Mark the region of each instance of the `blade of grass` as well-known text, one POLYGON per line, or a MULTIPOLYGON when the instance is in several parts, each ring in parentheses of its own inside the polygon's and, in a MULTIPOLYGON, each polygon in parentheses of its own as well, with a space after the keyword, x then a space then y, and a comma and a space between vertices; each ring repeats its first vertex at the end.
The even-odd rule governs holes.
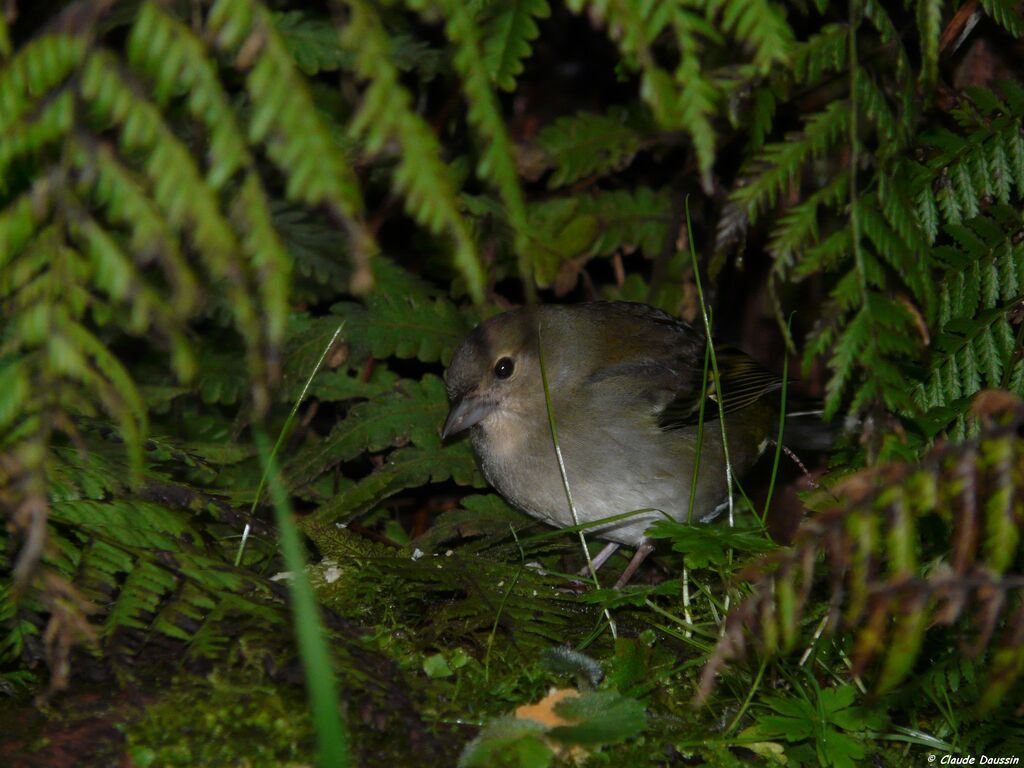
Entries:
POLYGON ((711 357, 712 344, 708 342, 705 346, 705 351, 701 392, 699 402, 696 445, 694 459, 694 465, 691 480, 687 522, 692 525, 700 463, 702 455, 703 434, 708 383, 708 375, 711 357))
MULTIPOLYGON (((689 208, 688 195, 685 201, 685 210, 688 240, 699 304, 706 335, 706 348, 709 352, 714 379, 716 402, 718 407, 723 451, 726 467, 726 475, 728 510, 728 525, 734 528, 734 503, 733 482, 734 474, 729 451, 724 406, 724 395, 718 363, 712 339, 711 321, 702 286, 692 230, 692 220, 689 208)), ((725 606, 728 611, 730 595, 727 593, 725 606)), ((732 550, 729 550, 729 564, 732 565, 732 550)))
POLYGON ((305 676, 307 693, 312 714, 317 746, 317 765, 323 768, 346 768, 349 764, 349 736, 338 709, 339 703, 334 670, 331 662, 324 630, 319 614, 313 590, 305 571, 305 558, 298 529, 292 518, 290 502, 273 455, 268 449, 268 439, 261 429, 255 428, 254 435, 274 509, 284 561, 292 576, 288 583, 294 615, 293 626, 305 676))
POLYGON ((526 567, 525 555, 514 528, 510 525, 510 531, 519 549, 520 555, 520 565, 510 580, 508 587, 505 591, 494 617, 491 630, 488 636, 484 661, 484 675, 485 681, 489 681, 489 667, 492 649, 501 617, 510 596, 526 567))
MULTIPOLYGON (((275 459, 284 441, 289 434, 297 412, 305 398, 313 380, 319 371, 328 353, 334 345, 344 326, 343 320, 337 328, 324 348, 312 371, 306 381, 300 394, 288 415, 270 454, 271 459, 275 459)), ((244 528, 234 563, 236 567, 240 565, 251 529, 251 525, 247 523, 244 528)), ((267 472, 265 468, 258 485, 250 510, 250 516, 254 515, 267 480, 267 472)))
POLYGON ((767 665, 767 659, 762 659, 759 669, 747 695, 729 726, 724 731, 725 735, 728 735, 734 731, 749 707, 755 694, 759 688, 767 665))
MULTIPOLYGON (((556 421, 554 415, 550 393, 549 383, 546 370, 540 324, 538 324, 538 356, 550 432, 552 437, 560 473, 574 525, 579 528, 580 524, 579 517, 572 496, 571 488, 567 477, 563 455, 558 437, 556 421)), ((592 559, 582 530, 577 530, 579 538, 595 588, 600 589, 600 583, 592 564, 592 559)), ((604 612, 613 638, 617 639, 617 630, 609 610, 605 607, 604 612)))
MULTIPOLYGON (((703 443, 703 435, 711 350, 712 345, 706 342, 702 380, 702 385, 699 403, 696 444, 688 507, 687 522, 692 525, 703 443)), ((682 596, 684 617, 687 622, 692 623, 691 604, 689 586, 689 570, 684 556, 682 572, 682 596)), ((689 629, 685 635, 689 638, 689 629)))
MULTIPOLYGON (((789 358, 788 354, 784 354, 781 392, 780 397, 780 409, 778 430, 769 485, 763 513, 760 520, 762 527, 765 525, 774 491, 782 451, 788 387, 788 366, 789 358)), ((791 332, 792 315, 787 324, 787 335, 791 332)))
POLYGON ((694 243, 688 196, 685 202, 686 220, 690 252, 701 315, 706 333, 706 344, 709 351, 714 380, 726 469, 726 477, 728 493, 728 519, 730 528, 734 526, 734 504, 733 483, 734 473, 729 450, 725 417, 723 391, 718 363, 712 339, 711 321, 703 290, 699 272, 699 267, 694 243))

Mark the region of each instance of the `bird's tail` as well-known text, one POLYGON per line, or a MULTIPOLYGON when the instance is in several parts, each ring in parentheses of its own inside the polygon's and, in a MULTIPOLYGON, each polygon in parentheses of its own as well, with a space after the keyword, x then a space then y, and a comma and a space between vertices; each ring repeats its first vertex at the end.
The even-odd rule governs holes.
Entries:
POLYGON ((840 421, 824 422, 822 408, 802 408, 787 413, 783 427, 783 445, 797 452, 825 452, 830 450, 845 430, 840 421))

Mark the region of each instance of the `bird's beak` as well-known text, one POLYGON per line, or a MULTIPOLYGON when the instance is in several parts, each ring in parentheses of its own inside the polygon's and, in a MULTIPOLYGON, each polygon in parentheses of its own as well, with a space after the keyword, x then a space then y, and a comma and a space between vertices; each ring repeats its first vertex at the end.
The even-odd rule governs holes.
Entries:
POLYGON ((475 425, 485 418, 495 410, 497 406, 494 400, 475 394, 466 394, 454 403, 449 412, 441 433, 442 441, 475 425))

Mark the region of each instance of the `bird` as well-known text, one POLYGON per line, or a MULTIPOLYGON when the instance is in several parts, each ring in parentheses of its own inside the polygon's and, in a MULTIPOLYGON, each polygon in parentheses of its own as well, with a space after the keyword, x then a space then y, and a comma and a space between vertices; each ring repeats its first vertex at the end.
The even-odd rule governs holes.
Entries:
POLYGON ((636 551, 615 587, 623 586, 654 548, 646 533, 654 521, 667 518, 684 523, 711 522, 726 506, 729 480, 718 409, 724 410, 729 458, 734 473, 742 475, 768 446, 778 422, 778 398, 769 396, 781 387, 782 380, 736 348, 714 345, 719 377, 706 362, 707 340, 704 331, 653 306, 632 302, 604 301, 569 304, 528 305, 498 314, 481 323, 457 347, 444 375, 450 408, 441 432, 442 441, 466 431, 484 477, 508 502, 529 515, 557 527, 587 525, 616 516, 621 517, 586 529, 608 543, 589 563, 594 572, 623 544, 636 551), (694 497, 691 506, 691 488, 699 433, 702 438, 694 497), (555 433, 564 466, 564 478, 556 450, 555 433), (545 398, 544 374, 551 394, 545 398), (555 429, 549 425, 548 401, 555 429))

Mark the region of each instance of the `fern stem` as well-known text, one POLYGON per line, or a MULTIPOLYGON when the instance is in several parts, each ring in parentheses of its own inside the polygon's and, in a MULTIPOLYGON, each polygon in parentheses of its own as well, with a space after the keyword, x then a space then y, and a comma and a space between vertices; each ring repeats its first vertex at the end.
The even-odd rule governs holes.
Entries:
POLYGON ((862 305, 866 308, 868 303, 868 292, 865 262, 861 246, 861 228, 857 204, 858 195, 857 176, 857 168, 859 163, 858 130, 858 111, 856 82, 858 73, 857 50, 857 28, 860 17, 859 0, 849 0, 848 12, 849 16, 848 32, 850 105, 848 123, 850 147, 849 160, 850 173, 849 178, 850 224, 853 255, 862 305))

